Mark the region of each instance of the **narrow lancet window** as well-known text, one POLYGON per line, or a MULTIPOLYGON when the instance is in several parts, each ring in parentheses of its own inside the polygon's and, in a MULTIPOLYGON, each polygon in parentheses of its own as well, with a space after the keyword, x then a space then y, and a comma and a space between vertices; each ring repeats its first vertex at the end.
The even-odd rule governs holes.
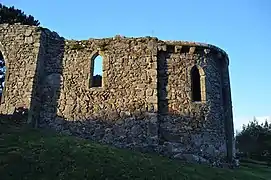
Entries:
POLYGON ((192 101, 200 101, 202 100, 201 93, 201 76, 199 70, 196 66, 194 66, 191 71, 191 77, 192 93, 192 101))
POLYGON ((102 75, 103 67, 102 69, 103 61, 102 56, 98 55, 92 60, 92 78, 91 87, 102 87, 102 75))

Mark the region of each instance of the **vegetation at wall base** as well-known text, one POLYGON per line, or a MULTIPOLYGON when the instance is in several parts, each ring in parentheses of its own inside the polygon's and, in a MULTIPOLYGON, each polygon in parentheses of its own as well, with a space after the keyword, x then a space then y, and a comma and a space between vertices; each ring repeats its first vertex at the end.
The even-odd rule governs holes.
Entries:
POLYGON ((93 179, 97 180, 102 179, 116 180, 127 179, 149 179, 204 180, 210 179, 227 180, 234 179, 243 180, 266 180, 271 177, 271 169, 265 165, 261 165, 245 163, 239 168, 235 169, 226 169, 209 167, 204 165, 187 164, 183 162, 152 154, 145 154, 98 144, 96 143, 74 137, 61 135, 47 130, 39 129, 33 129, 22 123, 3 116, 0 120, 0 175, 1 179, 6 180, 31 179, 35 180, 40 179, 46 180, 63 179, 93 179))

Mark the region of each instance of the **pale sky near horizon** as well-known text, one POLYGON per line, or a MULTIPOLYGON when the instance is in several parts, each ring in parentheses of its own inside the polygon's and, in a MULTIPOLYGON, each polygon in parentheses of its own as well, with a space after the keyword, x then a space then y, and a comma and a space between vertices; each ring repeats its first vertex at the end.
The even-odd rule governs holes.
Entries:
POLYGON ((4 5, 13 6, 22 10, 27 14, 30 14, 40 21, 41 25, 55 31, 62 36, 68 39, 75 39, 79 40, 91 38, 113 37, 117 34, 128 36, 155 36, 163 40, 182 40, 195 41, 213 44, 223 49, 228 53, 230 60, 230 72, 234 118, 235 128, 239 129, 244 123, 246 124, 255 117, 259 117, 259 120, 267 119, 271 120, 271 75, 270 71, 271 65, 271 0, 229 0, 225 1, 209 0, 169 0, 165 1, 159 0, 139 0, 135 1, 119 0, 99 0, 95 1, 85 0, 77 0, 72 3, 62 0, 48 0, 44 1, 34 0, 0 0, 4 5))

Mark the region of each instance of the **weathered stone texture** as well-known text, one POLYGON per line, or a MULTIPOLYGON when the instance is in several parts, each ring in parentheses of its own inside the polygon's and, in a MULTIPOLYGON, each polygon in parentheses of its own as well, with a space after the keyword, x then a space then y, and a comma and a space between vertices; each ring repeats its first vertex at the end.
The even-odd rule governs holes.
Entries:
POLYGON ((161 41, 156 38, 147 37, 143 38, 128 38, 117 36, 113 38, 97 39, 91 39, 82 41, 66 40, 49 30, 23 26, 0 26, 0 30, 8 35, 0 35, 1 49, 7 60, 9 74, 14 72, 13 76, 7 76, 7 91, 5 95, 4 104, 1 105, 2 112, 6 112, 20 103, 31 99, 30 117, 35 124, 41 127, 48 126, 62 132, 75 135, 120 147, 131 148, 149 151, 155 151, 172 157, 205 162, 215 162, 228 156, 228 160, 232 158, 232 135, 233 137, 230 86, 228 71, 228 58, 225 52, 214 46, 204 44, 178 41, 161 41), (91 87, 92 75, 94 60, 97 55, 101 55, 103 59, 102 87, 91 87), (192 99, 191 69, 195 67, 199 69, 201 86, 200 90, 201 96, 201 101, 195 103, 192 99), (31 83, 30 87, 23 92, 19 99, 15 98, 16 92, 21 93, 21 89, 11 88, 15 84, 20 82, 26 84, 31 83), (22 36, 14 46, 11 40, 12 36, 22 36), (21 71, 29 71, 30 76, 15 73, 21 71), (13 31, 9 32, 10 27, 13 31))
POLYGON ((14 107, 26 105, 26 107, 30 108, 32 90, 33 86, 36 67, 39 50, 40 40, 40 33, 37 27, 14 25, 13 26, 4 24, 0 26, 0 50, 3 54, 7 69, 6 74, 6 78, 2 101, 0 109, 1 113, 9 114, 13 113, 14 107))
MULTIPOLYGON (((158 77, 160 92, 159 101, 161 109, 160 110, 160 139, 164 145, 165 151, 170 147, 169 151, 172 152, 172 147, 174 145, 175 157, 180 157, 178 153, 182 154, 186 153, 199 155, 205 158, 215 160, 211 157, 222 157, 227 155, 226 143, 226 136, 224 126, 223 114, 221 100, 221 82, 220 78, 221 74, 217 65, 217 61, 221 61, 226 64, 226 61, 222 59, 218 59, 216 53, 207 53, 203 51, 196 52, 194 46, 188 45, 189 51, 176 53, 176 51, 171 52, 167 50, 160 53, 158 64, 160 64, 158 69, 160 73, 158 77), (204 86, 204 90, 202 94, 204 100, 200 102, 193 102, 191 98, 191 68, 196 65, 201 68, 204 74, 202 77, 202 86, 204 86), (173 145, 167 145, 173 143, 173 145)), ((173 46, 181 47, 182 43, 174 42, 173 46)))
POLYGON ((72 50, 77 42, 69 41, 65 41, 65 49, 63 63, 63 77, 65 80, 61 89, 59 113, 58 115, 77 120, 84 118, 90 118, 100 116, 104 119, 115 120, 118 116, 122 117, 136 110, 139 112, 145 112, 157 107, 156 84, 156 62, 155 58, 151 53, 152 49, 148 49, 148 39, 126 39, 122 38, 116 39, 112 39, 82 41, 78 43, 78 49, 72 50), (103 57, 103 87, 99 88, 90 88, 89 84, 91 71, 91 61, 98 53, 103 57))

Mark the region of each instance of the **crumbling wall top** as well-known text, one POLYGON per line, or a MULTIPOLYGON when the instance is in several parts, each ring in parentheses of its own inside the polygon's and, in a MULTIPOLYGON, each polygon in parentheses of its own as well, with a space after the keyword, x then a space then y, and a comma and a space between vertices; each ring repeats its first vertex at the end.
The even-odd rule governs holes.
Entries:
MULTIPOLYGON (((193 48, 189 51, 194 53, 195 49, 200 49, 206 53, 206 54, 210 52, 217 55, 218 59, 222 59, 225 60, 226 64, 229 64, 229 60, 228 55, 225 51, 218 47, 214 45, 206 43, 195 42, 189 41, 166 40, 160 40, 156 37, 147 36, 145 37, 129 37, 118 35, 117 35, 113 37, 103 38, 90 38, 87 40, 70 40, 66 39, 66 44, 76 43, 77 44, 88 44, 89 42, 98 41, 104 45, 107 43, 114 41, 127 41, 150 42, 150 41, 154 42, 158 44, 158 50, 161 50, 168 51, 168 50, 167 46, 171 46, 176 50, 173 52, 176 52, 184 46, 193 48)), ((11 29, 18 28, 28 28, 32 26, 26 25, 22 25, 19 23, 17 23, 12 25, 6 24, 0 24, 0 29, 5 28, 11 29)), ((58 38, 64 38, 59 36, 57 33, 46 28, 33 26, 31 27, 36 28, 37 31, 41 31, 45 33, 45 34, 49 34, 54 36, 58 38)))

